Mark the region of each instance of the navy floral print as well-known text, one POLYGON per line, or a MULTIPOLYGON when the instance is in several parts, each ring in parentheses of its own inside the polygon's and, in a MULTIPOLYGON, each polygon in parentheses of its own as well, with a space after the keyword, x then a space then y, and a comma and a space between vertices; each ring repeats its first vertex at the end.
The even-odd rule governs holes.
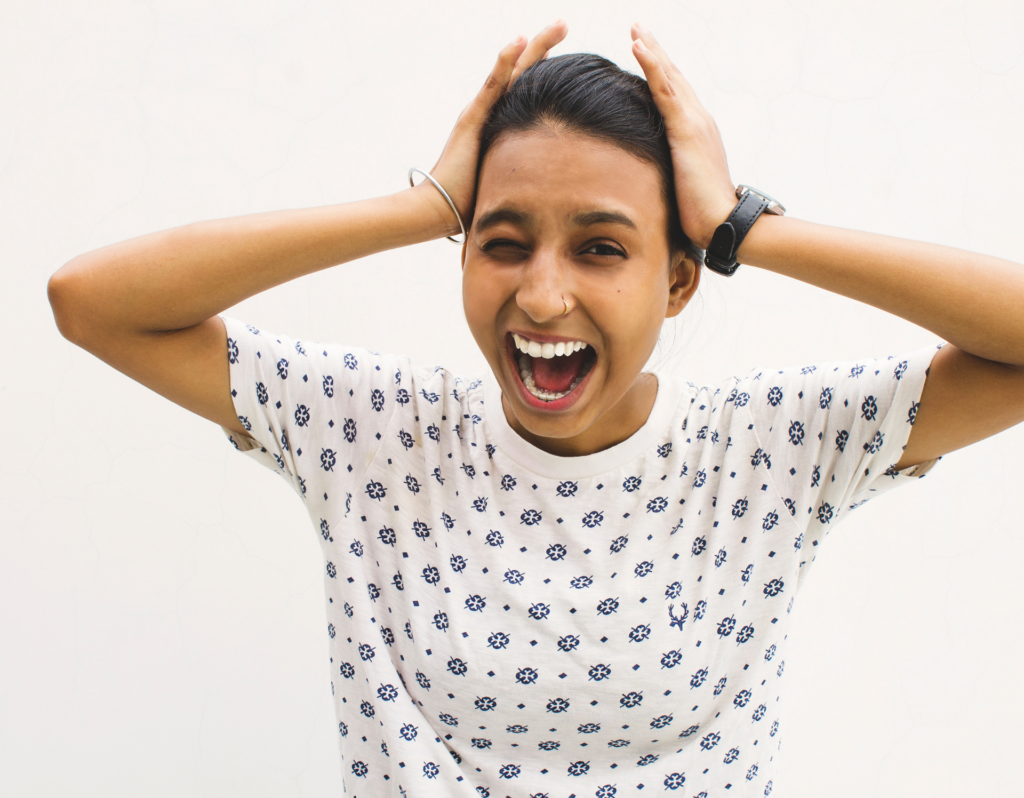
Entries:
POLYGON ((323 553, 331 677, 345 790, 351 796, 562 798, 648 795, 768 796, 777 785, 782 721, 779 701, 793 600, 824 539, 854 508, 893 487, 923 476, 936 461, 898 471, 895 467, 910 433, 935 345, 898 357, 767 370, 702 388, 659 372, 658 399, 646 425, 624 444, 585 458, 558 458, 530 447, 507 425, 494 377, 469 382, 440 369, 414 369, 405 358, 278 336, 225 317, 232 398, 247 436, 223 430, 235 447, 283 477, 304 502, 323 553))

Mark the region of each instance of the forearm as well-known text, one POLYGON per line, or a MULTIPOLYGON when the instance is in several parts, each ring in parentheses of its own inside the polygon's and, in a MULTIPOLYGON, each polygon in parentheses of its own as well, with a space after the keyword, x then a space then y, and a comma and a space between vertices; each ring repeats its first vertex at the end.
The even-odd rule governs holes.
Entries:
POLYGON ((939 245, 820 225, 801 220, 764 214, 754 224, 738 250, 739 262, 782 274, 885 310, 927 329, 965 352, 999 363, 1024 365, 1024 267, 1006 260, 939 245))
POLYGON ((252 295, 304 275, 378 252, 430 240, 453 232, 449 227, 454 216, 432 186, 426 183, 394 195, 327 207, 273 212, 197 223, 134 238, 75 257, 53 275, 49 287, 51 303, 62 333, 71 338, 87 336, 91 328, 129 334, 176 330, 194 326, 252 295))

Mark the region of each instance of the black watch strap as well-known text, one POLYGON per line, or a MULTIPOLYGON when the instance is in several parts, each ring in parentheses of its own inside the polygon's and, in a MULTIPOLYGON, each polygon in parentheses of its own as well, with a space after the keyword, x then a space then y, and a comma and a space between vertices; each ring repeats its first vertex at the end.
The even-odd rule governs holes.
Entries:
POLYGON ((712 270, 729 277, 734 274, 739 265, 735 258, 736 252, 755 221, 769 205, 769 200, 748 190, 741 198, 726 221, 717 228, 706 251, 705 265, 712 270))

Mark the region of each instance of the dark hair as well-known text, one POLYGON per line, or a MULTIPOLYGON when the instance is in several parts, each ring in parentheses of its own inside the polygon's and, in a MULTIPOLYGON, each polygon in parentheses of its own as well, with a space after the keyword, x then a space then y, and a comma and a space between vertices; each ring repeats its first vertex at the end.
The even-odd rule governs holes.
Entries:
POLYGON ((684 234, 679 220, 670 150, 662 116, 644 79, 621 69, 609 60, 593 54, 575 53, 541 60, 523 72, 495 104, 482 130, 479 165, 490 148, 502 134, 552 127, 604 140, 655 166, 660 173, 663 197, 668 211, 668 232, 670 248, 701 264, 704 253, 684 234))

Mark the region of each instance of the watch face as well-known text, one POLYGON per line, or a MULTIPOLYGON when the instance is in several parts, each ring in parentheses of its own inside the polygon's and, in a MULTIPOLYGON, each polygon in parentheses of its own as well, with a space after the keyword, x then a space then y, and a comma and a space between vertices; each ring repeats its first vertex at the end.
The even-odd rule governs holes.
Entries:
POLYGON ((785 207, 777 200, 761 191, 752 187, 741 184, 736 188, 736 195, 738 199, 745 193, 749 192, 761 197, 768 201, 769 205, 764 212, 772 213, 776 215, 784 215, 785 211, 785 207))

